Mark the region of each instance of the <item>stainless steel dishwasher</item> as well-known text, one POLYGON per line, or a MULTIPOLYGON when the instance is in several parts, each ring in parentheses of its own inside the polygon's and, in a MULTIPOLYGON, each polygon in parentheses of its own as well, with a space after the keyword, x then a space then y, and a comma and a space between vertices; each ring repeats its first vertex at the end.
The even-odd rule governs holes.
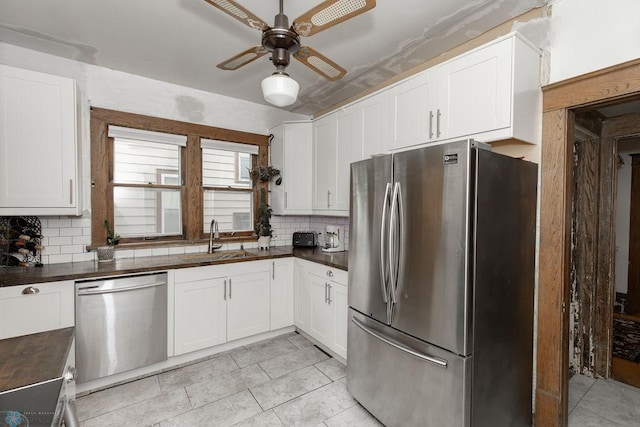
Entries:
POLYGON ((76 357, 77 381, 80 383, 163 361, 167 359, 167 273, 158 273, 96 280, 76 281, 76 357))

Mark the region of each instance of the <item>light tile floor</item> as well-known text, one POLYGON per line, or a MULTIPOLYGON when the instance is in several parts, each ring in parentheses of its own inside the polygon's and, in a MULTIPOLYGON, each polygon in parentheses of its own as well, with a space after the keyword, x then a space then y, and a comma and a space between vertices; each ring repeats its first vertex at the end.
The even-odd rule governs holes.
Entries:
POLYGON ((311 426, 326 427, 349 426, 381 426, 376 420, 351 397, 346 388, 345 366, 318 349, 302 335, 292 333, 277 338, 238 348, 201 362, 84 396, 77 400, 78 415, 82 427, 135 426, 167 427, 172 426, 311 426))
POLYGON ((611 379, 594 379, 576 373, 569 382, 569 427, 603 427, 640 426, 640 389, 625 384, 611 379))

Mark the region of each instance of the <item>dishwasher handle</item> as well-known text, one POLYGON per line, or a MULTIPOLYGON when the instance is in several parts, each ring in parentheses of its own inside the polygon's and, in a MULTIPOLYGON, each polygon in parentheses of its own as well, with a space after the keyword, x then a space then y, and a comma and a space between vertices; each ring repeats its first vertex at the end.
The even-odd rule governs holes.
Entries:
POLYGON ((93 295, 111 293, 128 291, 142 289, 159 286, 166 285, 166 282, 157 282, 155 283, 117 288, 112 288, 104 289, 99 287, 93 286, 88 287, 84 288, 78 288, 77 294, 78 296, 89 295, 93 295))

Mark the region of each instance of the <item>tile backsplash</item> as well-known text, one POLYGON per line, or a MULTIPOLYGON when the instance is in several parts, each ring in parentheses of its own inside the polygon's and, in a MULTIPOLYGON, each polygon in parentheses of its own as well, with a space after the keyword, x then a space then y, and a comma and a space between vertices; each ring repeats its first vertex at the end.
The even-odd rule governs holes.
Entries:
MULTIPOLYGON (((43 237, 42 244, 45 248, 42 252, 42 263, 47 264, 53 264, 71 262, 92 261, 96 260, 95 252, 87 251, 86 246, 91 244, 91 219, 87 215, 80 217, 54 216, 40 217, 43 237)), ((326 225, 339 225, 344 226, 345 234, 344 247, 348 250, 349 221, 347 217, 309 216, 273 216, 271 221, 273 230, 272 246, 282 246, 291 245, 293 231, 312 231, 320 233, 319 238, 320 245, 324 245, 324 233, 326 225)), ((182 254, 206 251, 208 245, 190 245, 185 247, 178 246, 165 248, 124 250, 116 250, 116 258, 130 258, 154 255, 182 254)), ((257 248, 257 242, 245 242, 244 247, 248 249, 257 248)), ((239 249, 239 243, 225 245, 224 249, 239 249)))

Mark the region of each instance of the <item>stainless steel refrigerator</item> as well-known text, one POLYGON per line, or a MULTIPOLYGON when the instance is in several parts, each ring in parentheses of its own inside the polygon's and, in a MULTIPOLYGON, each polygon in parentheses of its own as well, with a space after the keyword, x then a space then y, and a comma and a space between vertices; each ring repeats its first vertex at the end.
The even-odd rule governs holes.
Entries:
POLYGON ((487 145, 465 140, 377 157, 351 164, 351 180, 347 389, 364 407, 387 426, 524 426, 532 423, 532 368, 537 164, 493 153, 487 145))

